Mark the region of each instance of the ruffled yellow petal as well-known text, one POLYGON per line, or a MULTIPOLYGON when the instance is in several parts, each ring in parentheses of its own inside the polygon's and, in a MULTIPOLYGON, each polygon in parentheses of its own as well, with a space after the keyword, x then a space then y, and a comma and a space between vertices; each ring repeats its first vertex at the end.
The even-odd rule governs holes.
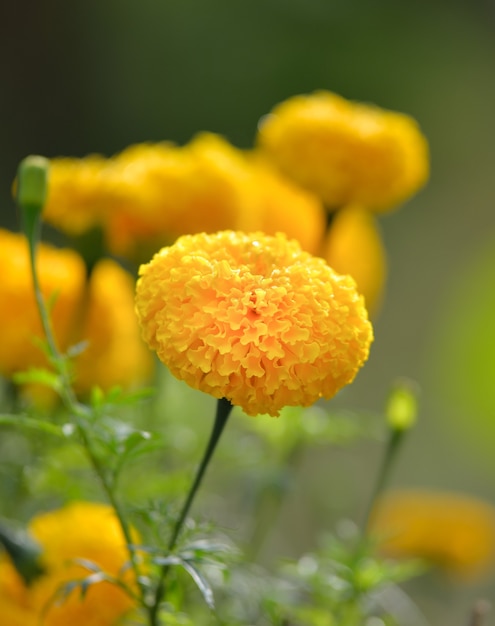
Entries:
POLYGON ((162 249, 149 264, 141 266, 136 295, 136 307, 144 339, 177 378, 217 398, 226 398, 249 414, 267 413, 277 415, 282 407, 288 405, 308 406, 321 397, 330 398, 343 386, 351 382, 367 358, 372 336, 372 328, 362 301, 351 277, 338 275, 322 260, 302 251, 297 241, 289 241, 281 233, 274 237, 260 233, 246 234, 241 232, 225 231, 210 235, 182 236, 173 246, 162 249))

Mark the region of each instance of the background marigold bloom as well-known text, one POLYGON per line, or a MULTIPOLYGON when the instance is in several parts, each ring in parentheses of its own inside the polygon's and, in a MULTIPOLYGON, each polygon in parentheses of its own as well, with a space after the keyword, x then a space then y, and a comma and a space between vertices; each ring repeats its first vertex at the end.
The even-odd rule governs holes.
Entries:
POLYGON ((386 264, 385 251, 375 217, 359 205, 351 205, 336 212, 325 240, 321 254, 331 266, 339 273, 351 275, 356 282, 359 292, 364 296, 367 309, 372 315, 376 313, 380 306, 383 294, 386 274, 386 264))
POLYGON ((153 360, 141 338, 134 308, 134 278, 115 262, 109 259, 98 261, 92 272, 88 288, 85 316, 80 331, 80 339, 88 343, 87 347, 75 360, 75 387, 78 392, 88 392, 95 384, 106 390, 117 385, 127 388, 142 384, 150 378, 153 367, 153 360))
MULTIPOLYGON (((43 611, 60 586, 68 582, 85 578, 92 572, 76 563, 74 559, 84 559, 94 562, 100 569, 132 586, 136 583, 131 569, 121 571, 128 561, 128 554, 123 535, 115 514, 109 506, 103 504, 76 502, 61 509, 38 515, 30 521, 29 530, 43 548, 43 563, 47 571, 27 588, 6 556, 0 557, 0 615, 4 618, 5 614, 13 616, 13 622, 4 622, 9 626, 38 624, 43 611), (15 621, 22 618, 27 621, 15 621)), ((46 626, 112 626, 134 607, 134 602, 122 589, 108 582, 102 582, 90 586, 83 600, 78 590, 73 591, 64 601, 51 604, 42 623, 46 626)))
POLYGON ((51 160, 47 200, 43 210, 43 219, 63 232, 73 236, 82 234, 95 227, 102 225, 107 218, 107 213, 115 203, 115 198, 120 195, 120 188, 110 176, 107 159, 97 155, 91 155, 82 159, 72 158, 57 158, 51 160))
POLYGON ((371 518, 371 529, 373 534, 379 541, 379 548, 383 553, 396 558, 421 558, 460 578, 474 578, 484 573, 495 564, 495 508, 486 502, 474 498, 452 493, 417 490, 392 492, 379 501, 371 518))
POLYGON ((146 265, 141 266, 136 295, 136 307, 144 339, 177 378, 217 398, 225 397, 250 415, 266 413, 276 416, 282 407, 288 405, 309 406, 321 397, 330 398, 343 386, 351 382, 367 358, 372 337, 372 328, 362 301, 351 277, 338 275, 321 259, 304 252, 296 241, 290 241, 282 234, 273 237, 260 233, 246 234, 241 232, 225 231, 210 235, 204 233, 179 238, 173 246, 163 249, 146 265))
POLYGON ((426 182, 429 171, 428 144, 415 121, 409 116, 364 104, 351 102, 333 93, 321 91, 310 95, 295 96, 281 103, 261 122, 258 137, 258 145, 267 156, 288 176, 304 187, 318 194, 330 210, 355 202, 380 212, 392 209, 418 191, 426 182))
MULTIPOLYGON (((44 336, 36 304, 30 269, 28 245, 24 236, 0 229, 0 264, 2 268, 2 279, 0 283, 0 374, 9 377, 15 372, 38 366, 46 366, 46 361, 40 347, 35 343, 34 338, 42 340, 44 336)), ((57 249, 49 245, 39 244, 37 261, 41 290, 46 300, 53 303, 51 315, 57 341, 63 350, 69 346, 73 322, 81 304, 85 279, 85 268, 82 259, 73 251, 66 249, 57 249)))

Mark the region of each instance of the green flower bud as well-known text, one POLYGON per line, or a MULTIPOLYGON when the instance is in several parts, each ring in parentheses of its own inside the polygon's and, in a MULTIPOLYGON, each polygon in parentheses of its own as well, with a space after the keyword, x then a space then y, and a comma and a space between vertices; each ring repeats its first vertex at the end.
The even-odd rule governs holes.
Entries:
POLYGON ((410 429, 416 422, 418 409, 417 404, 417 392, 414 382, 402 379, 397 382, 388 399, 386 407, 386 415, 389 426, 396 431, 404 431, 410 429))
POLYGON ((31 155, 22 160, 18 169, 16 191, 17 202, 22 209, 37 213, 41 212, 46 200, 48 187, 49 160, 41 156, 31 155))

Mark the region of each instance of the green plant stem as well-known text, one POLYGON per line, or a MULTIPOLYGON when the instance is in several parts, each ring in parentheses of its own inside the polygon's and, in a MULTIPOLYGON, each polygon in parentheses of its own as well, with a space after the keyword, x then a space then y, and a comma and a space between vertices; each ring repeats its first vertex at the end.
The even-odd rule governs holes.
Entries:
POLYGON ((58 347, 40 285, 36 265, 36 258, 37 246, 40 234, 39 219, 24 216, 24 228, 29 244, 30 267, 37 306, 46 340, 50 359, 61 380, 61 396, 65 406, 74 418, 76 428, 87 456, 100 482, 104 492, 114 510, 126 542, 132 567, 141 592, 141 599, 144 606, 145 600, 145 590, 141 582, 137 556, 133 544, 130 528, 120 505, 100 463, 93 449, 84 424, 89 415, 90 409, 86 406, 79 403, 72 387, 70 375, 65 357, 61 353, 58 347))
POLYGON ((405 431, 401 429, 391 429, 387 443, 382 461, 369 502, 363 520, 363 532, 366 536, 372 511, 378 498, 382 493, 389 477, 392 466, 403 439, 405 431))
MULTIPOLYGON (((168 551, 171 553, 176 546, 178 538, 183 527, 190 509, 216 447, 232 409, 232 404, 223 397, 217 403, 216 414, 212 431, 206 448, 191 487, 172 531, 168 544, 168 551)), ((150 610, 150 626, 159 626, 158 617, 159 607, 165 593, 165 581, 169 571, 169 565, 163 566, 156 590, 154 603, 150 610)))

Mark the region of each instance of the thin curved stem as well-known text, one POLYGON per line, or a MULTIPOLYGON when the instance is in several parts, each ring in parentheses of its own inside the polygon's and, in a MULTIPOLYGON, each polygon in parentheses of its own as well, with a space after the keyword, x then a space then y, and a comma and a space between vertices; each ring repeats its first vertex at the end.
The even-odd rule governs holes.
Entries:
MULTIPOLYGON (((229 416, 233 407, 229 400, 223 398, 218 400, 215 419, 211 435, 191 487, 172 531, 168 544, 168 549, 170 552, 174 549, 196 494, 202 482, 205 473, 229 416)), ((165 592, 165 580, 168 574, 169 566, 165 565, 162 569, 155 593, 155 600, 154 604, 150 610, 150 626, 159 626, 158 617, 159 607, 165 592)))

